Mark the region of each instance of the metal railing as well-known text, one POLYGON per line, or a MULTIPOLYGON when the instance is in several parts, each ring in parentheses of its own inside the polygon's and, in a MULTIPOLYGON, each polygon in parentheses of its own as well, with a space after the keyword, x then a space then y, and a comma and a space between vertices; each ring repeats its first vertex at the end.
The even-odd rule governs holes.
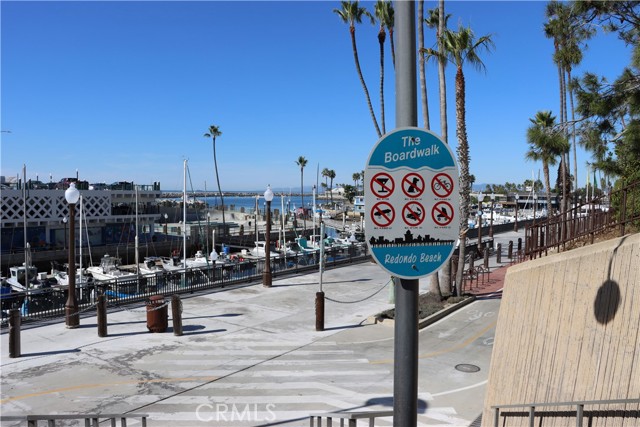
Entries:
POLYGON ((86 414, 52 415, 34 415, 12 416, 0 416, 0 422, 13 422, 11 421, 26 422, 27 427, 37 427, 39 421, 45 421, 48 427, 56 427, 56 421, 84 421, 85 427, 98 427, 103 421, 110 421, 110 426, 115 427, 119 419, 121 427, 127 427, 127 420, 135 418, 141 420, 141 426, 146 427, 147 423, 148 414, 141 414, 131 413, 129 414, 86 414))
POLYGON ((558 251, 565 250, 570 243, 582 240, 588 240, 593 243, 595 236, 604 232, 618 228, 620 237, 624 235, 630 225, 634 224, 637 226, 640 221, 640 181, 574 207, 566 212, 527 226, 525 233, 525 254, 530 260, 548 254, 548 251, 554 249, 558 251))
MULTIPOLYGON (((576 427, 583 427, 585 415, 589 418, 589 426, 592 422, 591 419, 599 415, 605 417, 609 411, 603 410, 592 411, 585 413, 584 406, 624 404, 640 404, 640 399, 614 399, 610 400, 576 401, 564 402, 542 403, 510 404, 490 406, 494 412, 493 427, 499 427, 500 423, 500 417, 505 418, 503 425, 507 425, 507 418, 519 418, 528 417, 528 427, 535 427, 535 416, 548 418, 559 417, 567 418, 575 415, 576 421, 576 427), (535 410, 541 407, 575 407, 574 411, 565 411, 557 410, 545 411, 535 410), (528 412, 500 412, 501 409, 508 409, 518 408, 528 408, 528 412)), ((637 408, 621 412, 627 412, 627 414, 620 413, 620 410, 610 410, 616 412, 620 416, 622 415, 640 421, 640 410, 637 408)))
POLYGON ((333 427, 333 419, 340 419, 340 427, 344 427, 346 419, 348 423, 348 427, 356 427, 358 419, 364 419, 369 420, 368 426, 375 427, 375 418, 389 417, 393 417, 394 411, 374 411, 352 412, 343 412, 340 411, 336 412, 314 414, 310 415, 310 427, 322 427, 322 423, 323 419, 326 419, 326 427, 333 427))
MULTIPOLYGON (((265 264, 264 259, 245 260, 222 265, 213 265, 209 267, 191 268, 173 271, 163 271, 153 274, 116 280, 90 282, 76 288, 76 295, 80 311, 94 310, 98 295, 106 295, 109 303, 118 305, 143 301, 154 295, 168 295, 190 293, 209 289, 220 288, 230 285, 262 280, 265 264)), ((66 289, 54 287, 42 288, 26 292, 15 292, 1 295, 2 327, 6 326, 8 313, 11 309, 20 309, 23 325, 33 320, 41 320, 59 318, 65 316, 65 304, 67 300, 66 289)), ((271 266, 272 278, 318 270, 319 252, 315 253, 277 258, 271 258, 271 266)), ((333 247, 325 250, 324 267, 328 269, 356 262, 369 260, 366 244, 354 244, 348 247, 333 247)))

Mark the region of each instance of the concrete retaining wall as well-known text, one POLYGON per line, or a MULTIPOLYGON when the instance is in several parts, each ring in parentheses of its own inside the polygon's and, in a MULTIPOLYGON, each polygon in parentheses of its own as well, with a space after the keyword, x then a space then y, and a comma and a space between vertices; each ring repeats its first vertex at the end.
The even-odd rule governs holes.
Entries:
MULTIPOLYGON (((498 320, 483 416, 482 426, 493 426, 492 405, 640 398, 640 234, 635 234, 512 266, 506 274, 504 292, 498 320)), ((640 404, 605 406, 586 406, 584 426, 640 426, 640 404)), ((544 411, 543 418, 536 417, 536 427, 576 426, 575 407, 542 407, 535 409, 544 411)), ((528 425, 528 408, 504 410, 508 412, 521 412, 520 416, 501 417, 499 425, 503 427, 528 425)))

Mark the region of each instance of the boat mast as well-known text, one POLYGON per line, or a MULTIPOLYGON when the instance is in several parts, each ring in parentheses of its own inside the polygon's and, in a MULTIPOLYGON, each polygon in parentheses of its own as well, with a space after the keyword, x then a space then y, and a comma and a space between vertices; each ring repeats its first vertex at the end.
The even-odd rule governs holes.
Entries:
MULTIPOLYGON (((79 226, 79 274, 80 280, 79 284, 82 285, 82 277, 83 279, 82 270, 82 241, 83 243, 82 234, 83 228, 82 228, 83 206, 83 199, 82 195, 80 195, 79 200, 79 205, 80 205, 79 209, 80 213, 79 226)), ((82 287, 81 290, 82 292, 82 287)))
POLYGON ((135 235, 134 239, 135 247, 135 257, 136 271, 138 275, 140 274, 139 257, 139 244, 138 229, 139 225, 138 220, 138 187, 139 186, 135 185, 135 205, 136 203, 135 212, 135 235))
POLYGON ((184 160, 183 181, 183 268, 187 269, 186 268, 187 250, 186 245, 187 241, 186 234, 186 229, 187 223, 186 225, 187 211, 187 194, 186 190, 187 174, 187 159, 184 160))
POLYGON ((23 213, 24 225, 23 229, 24 237, 24 249, 25 263, 24 261, 25 269, 25 289, 28 289, 29 285, 29 265, 30 265, 28 253, 30 248, 27 237, 27 205, 26 200, 27 196, 26 187, 27 183, 26 178, 26 164, 23 164, 23 213))

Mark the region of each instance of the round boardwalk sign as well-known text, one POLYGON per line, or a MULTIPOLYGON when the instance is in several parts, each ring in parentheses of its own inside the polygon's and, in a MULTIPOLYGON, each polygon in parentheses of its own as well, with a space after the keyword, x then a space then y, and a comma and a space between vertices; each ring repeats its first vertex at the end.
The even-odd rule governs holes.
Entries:
POLYGON ((373 257, 380 266, 394 276, 407 279, 413 279, 429 275, 440 269, 453 253, 458 236, 458 226, 459 206, 457 194, 458 176, 458 167, 454 156, 448 145, 441 141, 435 134, 420 128, 400 128, 382 137, 374 147, 369 157, 365 171, 365 215, 366 223, 365 236, 373 257))

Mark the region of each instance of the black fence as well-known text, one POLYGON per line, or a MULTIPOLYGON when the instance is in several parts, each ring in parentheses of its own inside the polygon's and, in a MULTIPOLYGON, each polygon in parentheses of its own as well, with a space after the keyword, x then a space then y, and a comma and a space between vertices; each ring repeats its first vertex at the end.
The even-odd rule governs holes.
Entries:
POLYGON ((565 250, 570 243, 582 240, 587 240, 592 244, 596 235, 612 230, 618 230, 618 235, 622 236, 627 232, 640 228, 640 181, 639 181, 584 203, 578 204, 563 215, 562 213, 544 220, 536 222, 526 227, 525 248, 525 255, 531 259, 547 255, 549 250, 554 249, 558 251, 565 250))
MULTIPOLYGON (((121 305, 148 300, 152 295, 167 295, 191 293, 243 283, 248 283, 261 280, 266 265, 264 259, 244 260, 198 268, 190 268, 172 271, 165 271, 124 280, 96 281, 76 287, 76 295, 80 312, 94 310, 97 296, 106 295, 110 304, 121 305)), ((15 292, 1 295, 2 327, 6 326, 10 309, 20 309, 23 324, 30 321, 60 318, 65 316, 65 304, 67 300, 67 290, 54 286, 47 288, 34 289, 27 292, 15 292)), ((319 251, 292 256, 271 258, 270 269, 273 278, 317 270, 319 266, 319 251)), ((369 259, 367 247, 364 243, 347 246, 325 248, 324 269, 333 268, 352 263, 365 261, 369 259)))

